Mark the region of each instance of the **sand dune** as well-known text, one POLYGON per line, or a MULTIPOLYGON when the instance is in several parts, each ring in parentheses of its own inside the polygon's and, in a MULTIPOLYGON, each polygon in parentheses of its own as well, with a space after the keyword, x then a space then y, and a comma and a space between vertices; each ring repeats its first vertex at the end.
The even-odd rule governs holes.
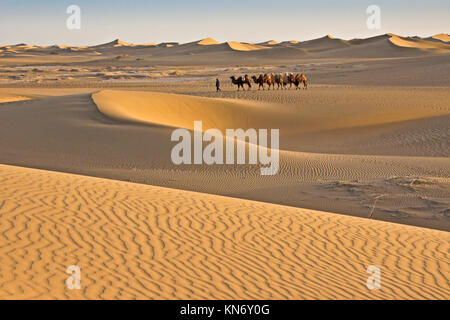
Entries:
POLYGON ((203 45, 216 45, 221 43, 218 42, 212 38, 206 38, 201 40, 196 44, 203 45))
POLYGON ((299 45, 300 47, 308 50, 314 52, 319 51, 332 50, 340 48, 350 46, 349 42, 341 39, 334 38, 334 37, 330 35, 327 35, 323 37, 318 39, 310 40, 302 42, 299 45))
MULTIPOLYGON (((450 230, 450 222, 446 213, 450 197, 448 191, 449 153, 447 89, 373 88, 313 88, 309 91, 241 92, 240 97, 256 101, 196 98, 183 95, 105 91, 97 94, 119 112, 129 112, 143 120, 123 121, 123 113, 118 118, 106 117, 88 94, 81 94, 10 103, 3 106, 0 115, 0 163, 55 170, 223 195, 325 211, 368 217, 374 205, 374 198, 381 195, 390 195, 377 203, 373 218, 446 230, 450 230), (176 125, 190 127, 193 123, 189 120, 202 120, 214 127, 229 126, 233 128, 247 125, 247 116, 251 125, 274 128, 272 120, 280 125, 280 165, 279 175, 261 178, 259 165, 175 166, 170 159, 171 150, 170 135, 176 125)), ((225 97, 236 97, 236 91, 222 92, 225 97)), ((181 86, 182 90, 192 90, 192 83, 181 86)))
POLYGON ((277 41, 273 40, 268 40, 270 41, 261 42, 263 43, 258 43, 258 45, 266 46, 267 45, 271 46, 279 44, 277 41))
POLYGON ((362 127, 404 121, 448 114, 449 108, 443 105, 439 95, 427 94, 429 106, 424 107, 421 100, 411 99, 410 103, 393 108, 389 95, 385 97, 377 97, 367 92, 361 92, 361 100, 365 94, 370 94, 372 99, 369 107, 363 107, 357 102, 345 102, 346 96, 340 95, 345 108, 337 108, 331 109, 326 103, 326 99, 333 99, 336 106, 336 96, 329 96, 329 92, 319 91, 313 92, 303 98, 301 112, 297 107, 284 104, 255 103, 251 101, 218 99, 162 93, 104 90, 93 95, 93 99, 101 112, 116 119, 192 129, 194 120, 202 120, 204 129, 215 128, 223 130, 230 128, 278 128, 286 134, 294 132, 308 132, 328 130, 340 128, 362 127), (323 100, 321 105, 314 105, 312 95, 323 100))
POLYGON ((133 44, 118 40, 96 46, 84 47, 55 45, 41 46, 23 44, 0 46, 0 255, 0 299, 127 299, 450 299, 450 212, 450 92, 448 88, 450 64, 449 35, 441 34, 426 38, 386 34, 364 39, 343 40, 328 36, 304 42, 273 40, 257 44, 234 42, 219 43, 211 38, 182 44, 175 42, 133 44), (279 171, 275 176, 261 176, 261 165, 175 165, 171 158, 173 129, 181 127, 190 130, 199 119, 204 129, 280 129, 279 171), (231 75, 287 72, 305 73, 310 81, 309 90, 266 90, 236 91, 230 80, 231 75), (82 270, 82 291, 70 291, 65 288, 67 266, 77 264, 82 270), (381 291, 369 291, 366 287, 368 265, 380 266, 382 274, 381 291), (215 92, 215 78, 220 78, 222 91, 215 92))
POLYGON ((134 46, 134 45, 127 42, 123 41, 119 39, 116 39, 110 42, 94 46, 93 47, 93 48, 97 48, 114 47, 127 47, 134 46))
POLYGON ((438 34, 431 37, 431 39, 438 40, 444 42, 450 42, 450 35, 448 34, 447 34, 441 33, 443 34, 438 34))
POLYGON ((449 233, 262 203, 190 192, 66 174, 0 165, 0 211, 2 219, 0 238, 2 265, 0 276, 0 299, 36 299, 295 299, 449 299, 449 233), (65 288, 66 268, 74 264, 80 266, 82 289, 70 291, 65 288), (370 291, 366 287, 368 265, 378 265, 381 269, 381 290, 370 291))
MULTIPOLYGON (((228 128, 266 128, 271 124, 291 122, 290 127, 295 128, 295 123, 282 110, 250 102, 189 96, 163 93, 135 92, 104 90, 92 95, 100 111, 110 117, 121 120, 138 122, 150 124, 157 124, 166 126, 193 129, 194 121, 199 120, 203 121, 203 129, 217 128, 223 131, 228 128)), ((289 123, 284 127, 288 130, 289 123)))
POLYGON ((227 42, 227 45, 232 49, 238 51, 251 51, 267 49, 269 48, 264 46, 259 45, 244 43, 237 42, 235 41, 230 41, 232 42, 227 42))
POLYGON ((439 49, 444 52, 445 52, 450 50, 450 44, 442 43, 415 38, 408 37, 408 38, 390 34, 389 41, 393 44, 400 47, 420 49, 422 50, 431 49, 439 49))

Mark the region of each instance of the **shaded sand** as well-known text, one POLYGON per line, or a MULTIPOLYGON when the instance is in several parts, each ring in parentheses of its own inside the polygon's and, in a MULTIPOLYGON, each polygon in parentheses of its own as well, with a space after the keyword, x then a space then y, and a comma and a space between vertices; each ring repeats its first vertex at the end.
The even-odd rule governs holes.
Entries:
POLYGON ((0 299, 276 299, 450 299, 449 233, 370 220, 211 195, 45 171, 0 165, 0 254, 2 258, 0 270, 0 299), (81 268, 82 291, 65 289, 66 267, 75 264, 81 268), (366 269, 370 264, 381 267, 381 290, 369 291, 366 287, 366 269))
POLYGON ((62 96, 74 94, 87 93, 92 93, 98 90, 94 88, 0 88, 0 101, 5 102, 17 101, 57 96, 62 96))

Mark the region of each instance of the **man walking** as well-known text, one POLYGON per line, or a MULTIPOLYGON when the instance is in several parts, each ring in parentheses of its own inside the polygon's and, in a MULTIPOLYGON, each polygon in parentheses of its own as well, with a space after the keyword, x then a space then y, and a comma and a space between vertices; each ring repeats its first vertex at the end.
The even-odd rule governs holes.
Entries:
POLYGON ((216 92, 217 92, 221 91, 220 86, 220 82, 218 78, 216 80, 216 92))

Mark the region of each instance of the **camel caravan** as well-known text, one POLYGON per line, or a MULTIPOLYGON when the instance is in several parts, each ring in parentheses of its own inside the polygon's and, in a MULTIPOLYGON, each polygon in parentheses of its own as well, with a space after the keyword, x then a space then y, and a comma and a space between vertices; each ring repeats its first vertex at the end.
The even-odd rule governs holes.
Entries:
POLYGON ((233 76, 230 77, 233 85, 236 85, 239 91, 240 89, 245 90, 244 86, 247 86, 248 90, 251 90, 252 85, 252 81, 258 86, 258 90, 265 89, 265 85, 268 85, 268 90, 272 89, 275 90, 275 86, 277 86, 277 89, 287 89, 287 88, 291 89, 294 84, 296 90, 301 88, 302 84, 304 89, 308 89, 308 81, 306 77, 303 73, 295 75, 295 77, 293 73, 277 74, 271 74, 260 74, 258 77, 254 75, 250 78, 248 75, 242 76, 237 77, 233 76))

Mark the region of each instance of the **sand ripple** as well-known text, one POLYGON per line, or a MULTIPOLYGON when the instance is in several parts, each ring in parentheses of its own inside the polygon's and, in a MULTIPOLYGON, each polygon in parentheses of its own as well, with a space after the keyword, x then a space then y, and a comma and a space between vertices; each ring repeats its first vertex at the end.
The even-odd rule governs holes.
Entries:
POLYGON ((131 298, 170 299, 348 299, 402 299, 450 299, 449 233, 321 212, 198 193, 53 172, 0 165, 0 298, 69 299, 131 298), (81 267, 82 274, 82 290, 69 291, 65 287, 66 267, 75 264, 81 267), (382 289, 370 292, 366 287, 366 267, 373 264, 382 268, 382 289))

